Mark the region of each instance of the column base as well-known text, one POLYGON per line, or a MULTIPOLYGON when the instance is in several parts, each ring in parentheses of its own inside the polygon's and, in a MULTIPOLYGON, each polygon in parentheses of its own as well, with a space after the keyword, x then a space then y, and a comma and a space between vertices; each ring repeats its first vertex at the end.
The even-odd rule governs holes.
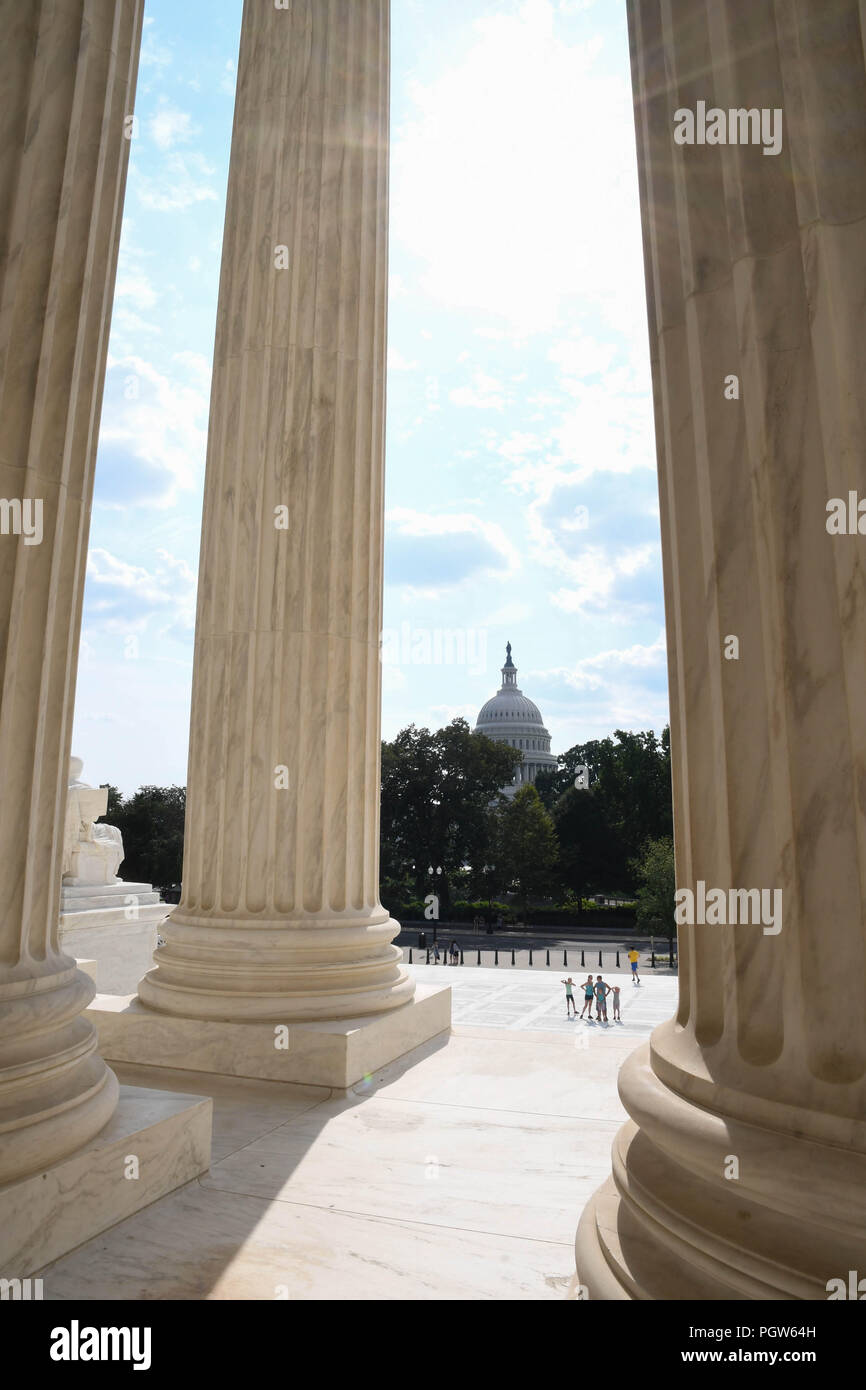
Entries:
POLYGON ((267 1023, 348 1020, 400 1008, 411 1000, 415 987, 414 977, 402 963, 402 951, 392 943, 401 928, 381 906, 363 914, 309 914, 302 919, 233 917, 215 918, 192 915, 181 905, 167 918, 161 930, 164 944, 153 955, 154 967, 136 981, 138 997, 147 1008, 182 1019, 267 1023))
POLYGON ((212 1021, 168 1015, 147 1008, 137 996, 98 995, 87 1013, 98 1033, 100 1054, 109 1061, 328 1087, 343 1092, 370 1074, 451 1028, 451 987, 417 985, 413 999, 399 1008, 349 1019, 289 1023, 212 1021))
POLYGON ((861 1264, 866 1241, 866 1210, 862 1195, 866 1181, 866 1155, 857 1150, 812 1139, 713 1112, 670 1089, 653 1071, 648 1046, 630 1055, 619 1074, 622 1102, 639 1123, 629 1122, 616 1135, 612 1151, 613 1176, 593 1197, 582 1214, 575 1241, 577 1277, 592 1299, 733 1301, 748 1300, 826 1300, 829 1281, 845 1278, 861 1264))
POLYGON ((0 1278, 23 1279, 207 1170, 210 1162, 212 1111, 212 1099, 121 1085, 119 1102, 112 1118, 92 1141, 51 1167, 0 1187, 0 1278), (138 1160, 138 1177, 128 1176, 132 1155, 138 1160))

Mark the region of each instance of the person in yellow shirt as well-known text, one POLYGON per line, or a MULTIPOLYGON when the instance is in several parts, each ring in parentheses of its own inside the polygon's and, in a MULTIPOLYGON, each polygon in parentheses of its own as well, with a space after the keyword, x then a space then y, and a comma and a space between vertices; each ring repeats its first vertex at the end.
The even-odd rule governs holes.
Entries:
POLYGON ((639 986, 640 982, 638 971, 639 957, 638 951, 633 947, 628 953, 628 958, 631 964, 633 984, 639 986))

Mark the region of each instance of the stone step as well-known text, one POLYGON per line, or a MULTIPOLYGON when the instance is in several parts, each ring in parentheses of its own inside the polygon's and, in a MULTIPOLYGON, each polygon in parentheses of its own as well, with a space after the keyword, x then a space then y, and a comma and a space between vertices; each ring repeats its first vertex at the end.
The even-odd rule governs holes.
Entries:
POLYGON ((74 884, 62 883, 61 888, 62 895, 72 897, 80 897, 96 895, 122 895, 129 892, 138 893, 148 893, 153 891, 151 883, 135 882, 127 882, 122 880, 112 884, 74 884))
POLYGON ((87 927, 133 926, 137 923, 161 923, 168 914, 168 905, 157 902, 152 904, 139 904, 137 916, 133 918, 124 917, 124 906, 115 904, 109 907, 82 908, 71 911, 61 909, 60 916, 61 929, 68 930, 87 927))
POLYGON ((124 885, 121 892, 94 892, 73 897, 62 891, 60 905, 61 913, 104 908, 121 909, 129 905, 130 898, 140 906, 156 904, 160 902, 159 894, 145 885, 138 889, 135 885, 124 885))

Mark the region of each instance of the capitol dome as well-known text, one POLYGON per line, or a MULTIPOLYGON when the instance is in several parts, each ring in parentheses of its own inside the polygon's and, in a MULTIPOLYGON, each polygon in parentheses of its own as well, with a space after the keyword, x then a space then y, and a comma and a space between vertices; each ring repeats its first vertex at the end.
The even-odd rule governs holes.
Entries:
POLYGON ((523 752, 523 763, 517 768, 514 780, 502 789, 506 795, 514 795, 521 785, 534 781, 539 771, 557 768, 557 759, 550 751, 550 736, 544 725, 540 711, 533 701, 523 694, 516 684, 517 670, 511 658, 511 642, 506 645, 506 661, 502 669, 502 685, 495 695, 485 703, 479 713, 474 731, 496 741, 505 742, 523 752))

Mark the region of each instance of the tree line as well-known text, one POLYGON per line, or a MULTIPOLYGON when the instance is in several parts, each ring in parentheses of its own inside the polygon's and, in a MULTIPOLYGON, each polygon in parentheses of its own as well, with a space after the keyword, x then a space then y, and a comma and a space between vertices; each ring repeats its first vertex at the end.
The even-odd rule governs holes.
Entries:
MULTIPOLYGON (((473 733, 465 719, 458 718, 436 732, 410 725, 382 747, 380 896, 391 911, 436 893, 440 919, 445 921, 455 900, 490 902, 510 894, 527 920, 532 903, 546 902, 579 909, 584 899, 598 894, 638 900, 638 919, 649 929, 669 931, 672 920, 674 885, 669 728, 660 733, 615 731, 613 736, 576 745, 558 758, 558 768, 539 774, 535 785, 524 785, 510 799, 500 791, 514 776, 523 756, 518 749, 473 733), (579 767, 589 768, 589 788, 581 791, 573 785, 579 767)), ((165 888, 181 882, 185 788, 144 786, 127 800, 111 785, 106 819, 121 830, 124 846, 123 878, 165 888)))
MULTIPOLYGON (((640 918, 651 920, 641 909, 647 869, 669 859, 673 878, 670 735, 617 730, 612 737, 576 745, 558 758, 558 769, 540 773, 535 784, 522 786, 511 799, 500 792, 521 763, 521 751, 473 733, 465 720, 457 719, 436 732, 410 725, 382 747, 381 878, 383 901, 397 903, 437 894, 440 918, 446 919, 455 898, 485 900, 513 893, 525 911, 539 899, 579 906, 586 897, 599 894, 638 900, 640 918), (580 766, 589 769, 589 789, 580 790, 573 785, 580 766), (650 846, 656 846, 649 862, 644 864, 650 846)), ((674 906, 671 880, 670 909, 661 910, 665 928, 674 906)))

